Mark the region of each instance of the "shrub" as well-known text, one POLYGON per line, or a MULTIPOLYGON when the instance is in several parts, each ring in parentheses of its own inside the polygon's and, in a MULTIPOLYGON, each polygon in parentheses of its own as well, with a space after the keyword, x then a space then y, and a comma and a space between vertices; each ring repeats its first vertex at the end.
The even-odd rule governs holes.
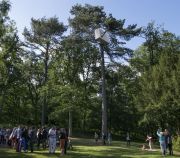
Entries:
POLYGON ((173 147, 175 150, 179 150, 180 152, 180 136, 176 136, 178 137, 174 137, 173 142, 173 147))

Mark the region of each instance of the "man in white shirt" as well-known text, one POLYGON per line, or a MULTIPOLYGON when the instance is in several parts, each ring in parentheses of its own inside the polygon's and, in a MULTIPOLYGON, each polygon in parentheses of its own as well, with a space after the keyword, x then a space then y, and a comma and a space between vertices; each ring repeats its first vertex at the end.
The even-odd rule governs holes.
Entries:
POLYGON ((55 153, 56 145, 56 131, 55 127, 53 127, 49 130, 48 134, 49 138, 49 153, 55 153))

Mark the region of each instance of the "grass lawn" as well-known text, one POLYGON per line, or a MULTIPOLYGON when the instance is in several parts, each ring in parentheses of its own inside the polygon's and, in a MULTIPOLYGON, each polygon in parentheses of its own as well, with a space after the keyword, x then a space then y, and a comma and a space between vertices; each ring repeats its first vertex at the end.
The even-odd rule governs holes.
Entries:
MULTIPOLYGON (((77 138, 79 139, 73 139, 73 150, 69 150, 67 155, 61 157, 70 158, 158 158, 162 157, 160 152, 158 148, 156 151, 144 151, 140 150, 141 144, 137 143, 132 143, 131 147, 127 148, 125 142, 114 141, 111 146, 105 146, 97 145, 92 141, 94 140, 86 139, 81 139, 77 138)), ((40 150, 33 153, 16 153, 13 149, 5 148, 0 147, 0 158, 56 158, 60 157, 60 151, 59 150, 54 154, 49 154, 47 150, 46 151, 40 150)), ((173 158, 180 157, 180 153, 175 152, 175 156, 166 156, 173 158)))

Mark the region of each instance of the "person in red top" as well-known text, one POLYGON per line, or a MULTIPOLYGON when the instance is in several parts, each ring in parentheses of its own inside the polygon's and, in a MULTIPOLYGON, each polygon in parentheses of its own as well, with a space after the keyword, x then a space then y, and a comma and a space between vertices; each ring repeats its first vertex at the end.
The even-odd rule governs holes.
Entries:
POLYGON ((65 129, 63 128, 61 128, 60 135, 60 145, 61 155, 64 155, 65 145, 65 138, 66 140, 65 129))

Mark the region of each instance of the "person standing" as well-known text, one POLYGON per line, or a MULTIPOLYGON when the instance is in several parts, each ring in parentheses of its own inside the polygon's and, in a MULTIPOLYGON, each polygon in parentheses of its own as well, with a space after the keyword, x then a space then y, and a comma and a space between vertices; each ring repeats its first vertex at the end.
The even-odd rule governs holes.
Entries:
POLYGON ((165 136, 165 132, 161 132, 160 129, 158 129, 157 134, 159 138, 159 141, 162 154, 164 157, 166 154, 166 149, 165 136))
POLYGON ((46 149, 47 143, 48 132, 47 131, 45 127, 43 127, 42 132, 42 148, 45 149, 46 149))
POLYGON ((172 136, 168 130, 166 129, 165 128, 166 137, 165 135, 166 149, 170 150, 169 151, 169 155, 173 155, 173 149, 172 145, 173 147, 172 140, 172 136))
POLYGON ((103 145, 106 145, 106 135, 107 134, 103 133, 102 134, 103 145))
POLYGON ((130 135, 128 131, 127 134, 126 138, 127 146, 130 146, 130 135))
POLYGON ((16 152, 21 152, 22 140, 22 131, 21 126, 18 126, 18 127, 15 132, 16 140, 16 152))
POLYGON ((22 145, 24 152, 27 152, 28 148, 28 139, 29 141, 28 128, 26 127, 24 127, 22 131, 22 145))
POLYGON ((97 133, 95 131, 94 137, 96 145, 98 142, 98 137, 99 137, 97 133))
POLYGON ((36 138, 35 128, 33 127, 31 127, 28 132, 29 136, 29 145, 31 153, 34 151, 34 145, 36 138))
POLYGON ((16 129, 18 128, 14 127, 10 135, 9 139, 11 142, 11 146, 14 150, 16 147, 17 138, 16 135, 16 129))
POLYGON ((0 131, 0 142, 3 146, 5 143, 5 136, 6 130, 3 128, 1 128, 0 131))
POLYGON ((65 140, 66 136, 65 133, 65 129, 63 128, 61 128, 60 135, 60 145, 61 155, 64 155, 65 145, 65 140))
POLYGON ((41 133, 42 129, 40 127, 37 131, 37 135, 36 133, 37 139, 37 147, 39 150, 40 146, 42 139, 42 131, 41 133))
POLYGON ((6 146, 7 144, 10 148, 11 144, 11 141, 9 139, 11 132, 12 131, 8 128, 9 129, 6 129, 5 139, 6 141, 6 146))
POLYGON ((108 144, 111 145, 112 140, 112 136, 111 131, 108 131, 108 144))
POLYGON ((68 133, 68 129, 66 127, 65 132, 65 141, 64 150, 64 154, 68 154, 67 153, 68 139, 69 135, 68 133))
POLYGON ((149 135, 147 135, 146 142, 148 142, 149 146, 149 149, 152 150, 152 137, 149 135))
POLYGON ((55 127, 53 127, 49 130, 48 134, 49 138, 49 153, 55 153, 56 145, 56 131, 55 127))

